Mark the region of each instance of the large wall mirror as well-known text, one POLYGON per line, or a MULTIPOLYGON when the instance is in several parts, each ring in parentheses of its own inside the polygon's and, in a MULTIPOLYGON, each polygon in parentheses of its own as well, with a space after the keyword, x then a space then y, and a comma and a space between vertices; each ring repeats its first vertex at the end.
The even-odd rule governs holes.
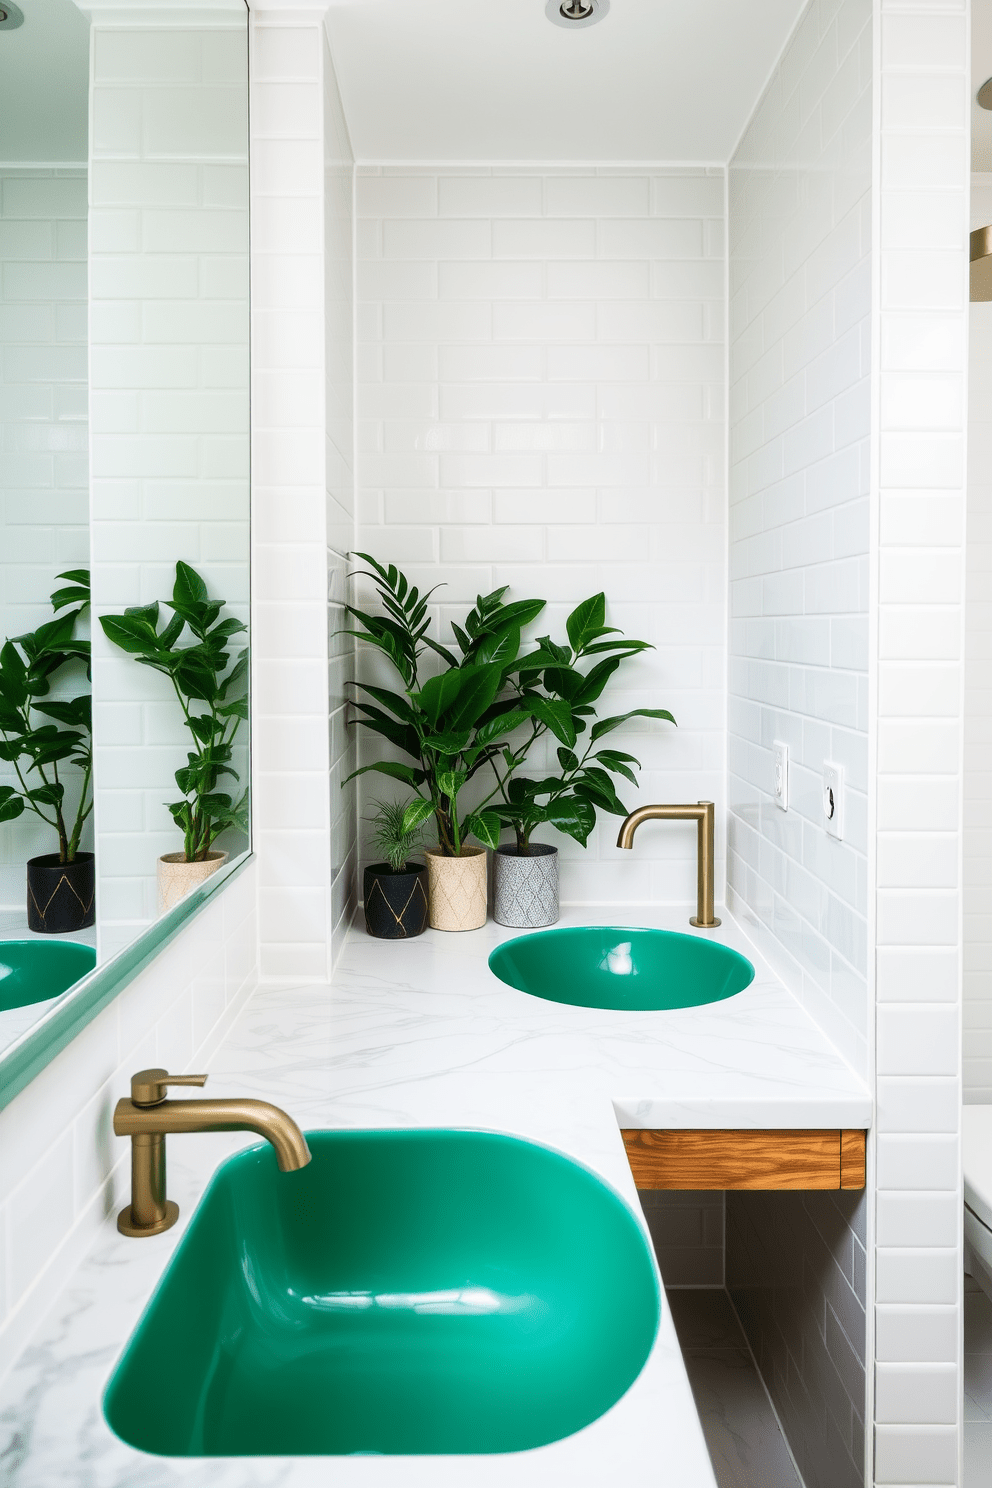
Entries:
POLYGON ((29 1041, 35 1066, 45 1053, 44 1028, 65 1025, 64 1006, 121 967, 133 966, 244 861, 249 848, 249 322, 247 10, 241 0, 173 10, 64 0, 4 0, 0 32, 0 656, 0 1088, 10 1056, 29 1041))

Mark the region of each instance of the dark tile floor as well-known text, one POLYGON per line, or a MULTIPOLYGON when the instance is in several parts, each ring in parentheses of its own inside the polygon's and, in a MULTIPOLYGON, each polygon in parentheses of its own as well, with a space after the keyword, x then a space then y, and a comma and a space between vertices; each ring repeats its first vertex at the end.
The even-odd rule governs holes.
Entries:
POLYGON ((667 1296, 719 1488, 803 1488, 729 1299, 723 1289, 672 1289, 667 1296))
POLYGON ((992 1488, 992 1302, 971 1278, 965 1275, 964 1311, 964 1488, 992 1488))

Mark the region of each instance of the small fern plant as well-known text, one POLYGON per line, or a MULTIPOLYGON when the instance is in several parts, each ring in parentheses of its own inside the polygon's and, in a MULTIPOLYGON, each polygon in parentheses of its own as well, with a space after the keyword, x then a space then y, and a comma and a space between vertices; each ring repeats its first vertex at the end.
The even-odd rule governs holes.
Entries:
POLYGON ((374 802, 375 810, 368 820, 372 828, 371 839, 374 852, 387 863, 392 873, 397 874, 406 872, 408 857, 422 846, 426 823, 418 823, 408 829, 403 825, 408 804, 394 801, 374 802))

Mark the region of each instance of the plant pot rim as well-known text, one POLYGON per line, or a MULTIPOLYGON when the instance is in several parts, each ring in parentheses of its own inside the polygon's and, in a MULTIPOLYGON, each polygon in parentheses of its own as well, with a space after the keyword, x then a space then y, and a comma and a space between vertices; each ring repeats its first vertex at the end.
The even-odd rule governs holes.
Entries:
POLYGON ((528 852, 520 852, 515 844, 500 845, 496 850, 499 855, 524 859, 532 859, 557 854, 559 850, 557 846, 540 843, 532 843, 528 852))
POLYGON ((27 860, 26 867, 71 869, 77 865, 84 866, 95 861, 95 853, 78 851, 73 859, 62 863, 57 852, 48 854, 39 855, 27 860))
POLYGON ((473 857, 483 854, 488 850, 482 846, 463 845, 458 857, 445 854, 439 845, 438 846, 424 849, 425 855, 447 861, 456 861, 473 857))
POLYGON ((381 862, 367 865, 364 871, 377 876, 399 878, 427 872, 426 865, 408 862, 404 868, 399 870, 394 870, 387 864, 381 862))
POLYGON ((222 861, 228 856, 227 852, 222 850, 211 850, 203 858, 192 860, 186 859, 184 852, 176 852, 160 855, 158 861, 172 865, 184 864, 188 866, 202 866, 207 863, 222 861))

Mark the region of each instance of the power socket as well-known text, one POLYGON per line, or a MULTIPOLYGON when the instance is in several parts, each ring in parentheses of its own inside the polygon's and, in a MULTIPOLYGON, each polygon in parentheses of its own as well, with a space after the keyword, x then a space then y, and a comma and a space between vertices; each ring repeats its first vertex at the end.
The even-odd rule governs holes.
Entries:
POLYGON ((843 839, 844 803, 844 771, 842 766, 825 761, 823 769, 823 800, 824 822, 827 834, 838 840, 843 839))
POLYGON ((780 741, 773 741, 774 761, 774 781, 773 786, 775 804, 783 811, 788 811, 789 787, 788 775, 789 767, 789 749, 788 744, 780 741))

